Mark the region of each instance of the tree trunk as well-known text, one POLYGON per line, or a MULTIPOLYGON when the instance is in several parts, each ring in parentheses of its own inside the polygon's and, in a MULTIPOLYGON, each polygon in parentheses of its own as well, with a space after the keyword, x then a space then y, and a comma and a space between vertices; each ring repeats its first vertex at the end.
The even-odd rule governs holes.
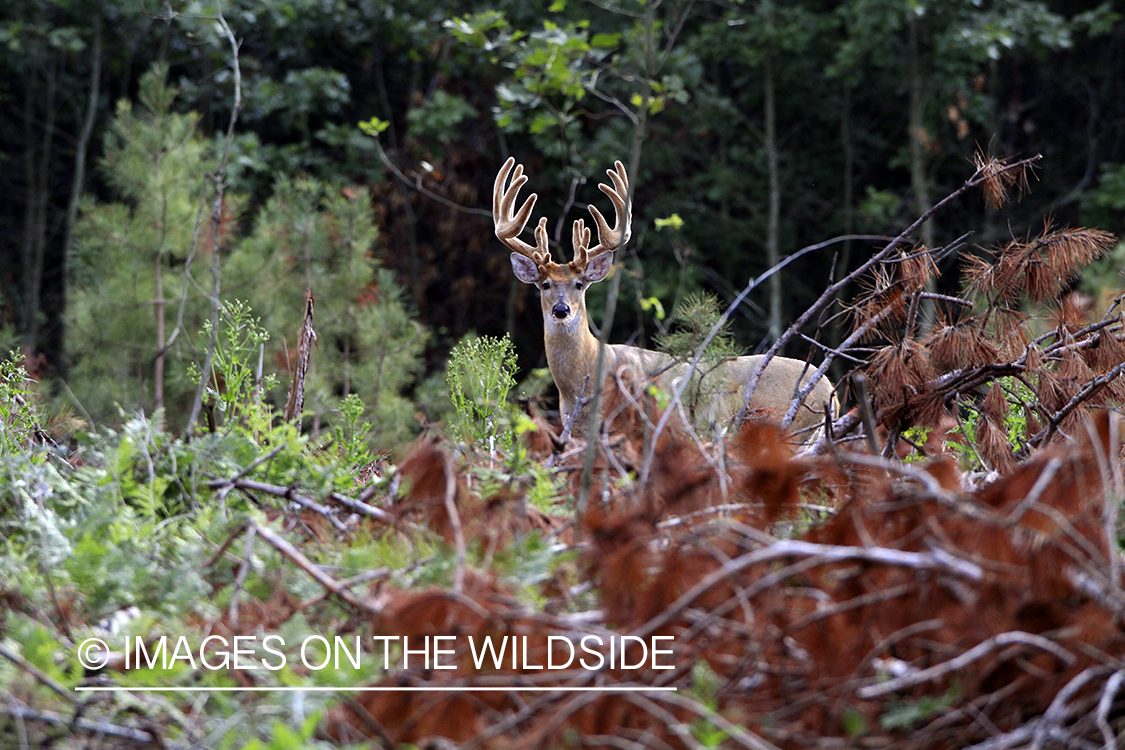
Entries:
MULTIPOLYGON (((931 209, 929 177, 927 170, 926 152, 930 142, 930 137, 925 126, 925 79, 920 38, 920 21, 912 14, 909 29, 909 131, 911 166, 911 180, 915 212, 919 217, 931 209)), ((936 232, 933 216, 921 226, 921 241, 928 248, 935 248, 936 232)), ((927 331, 933 318, 933 302, 924 299, 919 318, 922 330, 927 331)), ((934 291, 934 283, 932 279, 928 282, 929 291, 934 291)), ((914 325, 912 320, 908 325, 914 325)))
MULTIPOLYGON (((852 96, 852 85, 844 81, 840 117, 840 139, 843 158, 842 193, 844 234, 851 235, 855 233, 855 147, 851 116, 852 96)), ((853 242, 847 239, 842 245, 836 269, 839 274, 846 275, 850 267, 850 258, 853 248, 853 242)), ((844 333, 842 327, 831 325, 828 329, 828 336, 831 346, 836 347, 843 339, 844 333)), ((843 302, 846 291, 842 288, 836 297, 843 302)))
MULTIPOLYGON (((909 127, 911 167, 911 180, 915 212, 920 216, 930 209, 929 184, 926 163, 926 152, 930 139, 924 123, 925 103, 925 81, 919 35, 919 21, 912 17, 909 32, 909 127)), ((921 228, 923 242, 929 247, 933 247, 935 231, 932 217, 921 228)))
POLYGON ((25 214, 25 228, 23 270, 24 297, 23 302, 23 326, 25 349, 35 352, 39 347, 42 280, 47 241, 47 217, 49 202, 49 177, 56 112, 55 101, 58 80, 57 59, 51 58, 44 67, 46 77, 42 111, 44 116, 38 150, 32 146, 37 140, 32 137, 35 127, 34 121, 36 108, 32 92, 36 87, 30 85, 25 103, 25 133, 28 137, 25 154, 28 188, 28 208, 25 214))
POLYGON ((164 390, 165 342, 166 338, 165 329, 165 303, 163 295, 163 275, 162 271, 163 259, 162 247, 155 258, 155 304, 156 326, 156 348, 157 354, 154 366, 154 410, 161 410, 164 405, 164 390))
POLYGON ((95 13, 92 30, 93 35, 90 62, 89 92, 86 112, 75 150, 75 160, 70 198, 68 204, 65 229, 63 260, 64 265, 62 302, 64 306, 69 298, 70 277, 69 273, 70 261, 74 245, 74 231, 78 216, 78 211, 84 186, 86 161, 90 143, 97 117, 100 92, 102 42, 101 16, 95 13))
MULTIPOLYGON (((766 242, 767 267, 774 267, 779 261, 781 196, 780 192, 779 159, 776 129, 776 105, 774 60, 775 54, 772 45, 765 56, 765 103, 765 148, 767 156, 769 191, 766 242)), ((774 274, 769 279, 768 295, 769 299, 768 326, 770 340, 776 340, 781 334, 781 304, 782 300, 781 283, 781 274, 774 274)), ((768 3, 763 7, 767 14, 766 23, 771 25, 770 10, 768 3)))

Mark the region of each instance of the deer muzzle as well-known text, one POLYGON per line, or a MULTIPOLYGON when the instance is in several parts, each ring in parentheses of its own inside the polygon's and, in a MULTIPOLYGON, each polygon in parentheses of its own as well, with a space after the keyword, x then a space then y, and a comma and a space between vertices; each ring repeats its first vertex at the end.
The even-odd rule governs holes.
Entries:
POLYGON ((563 302, 559 302, 554 305, 552 309, 552 314, 558 319, 564 319, 568 317, 571 311, 569 306, 563 302))

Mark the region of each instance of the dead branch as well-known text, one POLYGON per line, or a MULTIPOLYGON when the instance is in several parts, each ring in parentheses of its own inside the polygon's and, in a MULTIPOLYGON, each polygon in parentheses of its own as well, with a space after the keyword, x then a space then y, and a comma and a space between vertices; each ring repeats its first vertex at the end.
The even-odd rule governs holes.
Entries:
POLYGON ((1000 647, 1018 643, 1035 647, 1052 654, 1066 664, 1074 663, 1076 656, 1048 638, 1030 633, 1014 631, 999 634, 943 663, 877 684, 861 687, 856 692, 857 697, 868 700, 884 696, 949 674, 962 669, 1000 647))
POLYGON ((69 702, 74 703, 73 693, 61 685, 58 681, 18 654, 10 650, 0 642, 0 656, 2 656, 30 675, 37 681, 44 685, 69 702))
POLYGON ((72 732, 78 732, 95 737, 110 737, 144 746, 169 748, 167 750, 186 750, 186 746, 171 742, 151 732, 102 721, 91 720, 79 717, 69 718, 55 712, 24 707, 0 704, 0 713, 22 721, 31 721, 49 724, 66 728, 72 732))
POLYGON ((251 521, 250 525, 258 535, 309 575, 335 596, 361 611, 373 614, 379 613, 380 609, 374 605, 358 598, 342 585, 319 568, 288 542, 267 528, 251 521))
MULTIPOLYGON (((834 300, 839 292, 875 266, 885 261, 893 251, 902 245, 927 220, 951 202, 970 190, 995 177, 979 170, 960 187, 938 202, 880 250, 841 280, 829 286, 815 302, 801 315, 790 326, 765 354, 743 391, 743 408, 736 420, 739 424, 746 418, 749 404, 766 365, 796 333, 804 328, 820 311, 834 300)), ((1000 167, 1000 172, 1005 173, 1012 170, 1022 170, 1042 159, 1041 154, 1000 167)), ((969 235, 964 235, 949 246, 961 245, 969 235)))
POLYGON ((285 421, 291 421, 300 418, 303 412, 305 389, 305 381, 312 355, 312 345, 316 342, 317 338, 313 325, 314 297, 310 287, 305 293, 305 311, 298 337, 298 346, 294 370, 287 399, 284 415, 285 421))
POLYGON ((924 570, 936 570, 972 580, 980 580, 984 573, 979 565, 944 553, 932 552, 921 553, 875 547, 869 548, 826 545, 796 540, 783 540, 731 560, 699 581, 662 612, 630 634, 642 637, 651 635, 677 617, 697 599, 725 578, 755 565, 790 557, 811 557, 818 564, 848 561, 865 561, 924 570))
MULTIPOLYGON (((340 532, 346 532, 347 528, 342 524, 332 510, 301 494, 291 487, 285 487, 247 478, 236 478, 234 479, 215 479, 206 483, 207 487, 214 489, 230 486, 247 491, 258 492, 287 499, 322 515, 340 532)), ((330 499, 354 511, 386 524, 393 523, 394 517, 388 512, 339 493, 334 492, 329 495, 330 499)))

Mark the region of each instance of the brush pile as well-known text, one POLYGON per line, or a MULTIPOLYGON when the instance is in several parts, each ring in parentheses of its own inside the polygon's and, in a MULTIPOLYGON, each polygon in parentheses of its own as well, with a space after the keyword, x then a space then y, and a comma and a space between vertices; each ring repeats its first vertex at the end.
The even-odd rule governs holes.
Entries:
MULTIPOLYGON (((648 483, 621 488, 617 473, 642 470, 645 419, 616 420, 612 462, 604 455, 594 467, 591 508, 573 527, 557 528, 558 538, 580 541, 577 581, 545 580, 534 603, 495 576, 464 569, 452 588, 386 592, 370 626, 376 635, 450 637, 453 644, 519 635, 526 654, 478 669, 467 647, 450 656, 454 670, 400 669, 387 675, 381 686, 488 687, 489 692, 368 692, 333 709, 326 729, 337 740, 375 739, 392 746, 443 738, 464 747, 828 747, 1113 747, 1125 700, 1121 695, 1125 601, 1116 536, 1116 509, 1123 491, 1121 419, 1102 411, 1083 425, 1075 441, 1045 450, 982 488, 963 491, 961 472, 948 457, 917 465, 846 452, 798 459, 777 430, 750 422, 726 447, 725 472, 691 440, 674 433, 659 437, 648 483), (556 672, 544 669, 551 647, 592 633, 608 644, 615 637, 669 636, 673 655, 656 660, 634 652, 621 664, 556 672), (625 691, 519 692, 520 687, 629 688, 625 691), (571 597, 589 588, 596 607, 575 613, 571 597)), ((559 520, 528 513, 518 496, 477 498, 454 479, 453 458, 442 446, 426 441, 402 466, 414 487, 397 508, 463 545, 501 545, 529 528, 551 529, 559 520)), ((559 468, 581 493, 582 451, 563 454, 559 468)))

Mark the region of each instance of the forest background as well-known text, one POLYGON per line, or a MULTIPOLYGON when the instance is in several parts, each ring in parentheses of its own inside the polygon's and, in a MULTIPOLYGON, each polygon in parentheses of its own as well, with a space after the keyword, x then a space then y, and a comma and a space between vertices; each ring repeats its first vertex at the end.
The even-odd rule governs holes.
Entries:
MULTIPOLYGON (((979 201, 963 201, 925 224, 918 239, 935 248, 972 229, 975 246, 1031 233, 1049 216, 1059 226, 1094 226, 1119 235, 1125 222, 1125 23, 1109 2, 769 2, 463 3, 387 2, 233 2, 221 8, 238 47, 241 103, 233 130, 219 242, 222 298, 244 300, 270 336, 268 364, 284 375, 291 366, 308 283, 317 297, 319 340, 308 407, 315 423, 339 397, 358 391, 392 445, 418 430, 418 413, 439 420, 447 403, 439 376, 451 347, 469 332, 513 337, 523 374, 545 364, 533 291, 514 280, 486 210, 492 178, 509 153, 527 165, 558 248, 568 247, 568 218, 599 194, 589 186, 617 158, 633 168, 636 216, 611 339, 647 343, 674 319, 680 301, 703 288, 728 301, 751 278, 802 246, 842 236, 892 234, 964 180, 975 151, 1008 157, 1043 155, 1028 195, 999 213, 979 201)), ((204 3, 18 2, 5 4, 1 29, 4 165, 0 178, 0 338, 6 348, 22 347, 34 372, 65 404, 97 423, 166 406, 179 432, 190 409, 189 363, 202 361, 212 245, 196 215, 219 165, 236 89, 231 44, 204 3)), ((745 350, 761 349, 825 286, 868 257, 872 243, 837 242, 792 264, 738 308, 733 331, 745 350)), ((1122 255, 1115 253, 1093 286, 1116 286, 1122 255)), ((606 284, 591 292, 592 316, 601 318, 606 284)))

